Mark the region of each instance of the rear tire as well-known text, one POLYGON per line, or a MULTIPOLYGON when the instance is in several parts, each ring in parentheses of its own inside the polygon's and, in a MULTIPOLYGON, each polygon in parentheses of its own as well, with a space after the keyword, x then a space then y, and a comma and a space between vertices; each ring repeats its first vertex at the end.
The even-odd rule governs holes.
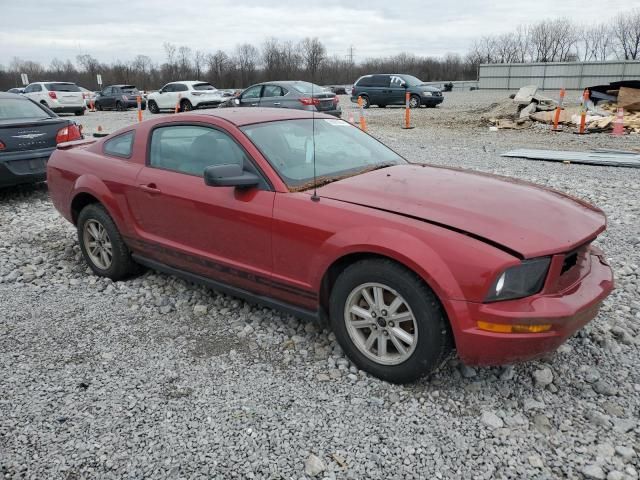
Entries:
POLYGON ((451 348, 451 336, 445 312, 433 291, 413 272, 388 259, 371 259, 357 262, 346 268, 336 280, 330 295, 330 313, 332 328, 344 352, 358 367, 384 380, 395 383, 405 383, 412 382, 433 371, 443 362, 451 348))
POLYGON ((83 109, 81 110, 76 111, 73 113, 77 116, 81 116, 85 114, 85 110, 83 109))
POLYGON ((97 203, 93 203, 86 206, 79 214, 77 224, 78 238, 83 256, 88 265, 96 275, 109 278, 115 281, 128 277, 138 272, 139 268, 132 258, 130 252, 111 217, 103 206, 97 203))
POLYGON ((387 105, 385 104, 379 104, 378 107, 381 108, 386 108, 387 105))
POLYGON ((155 101, 151 100, 148 103, 148 107, 149 111, 153 114, 157 114, 159 113, 159 109, 155 101))
POLYGON ((413 108, 417 108, 420 107, 421 103, 420 97, 416 95, 411 95, 409 102, 409 107, 413 109, 413 108))
POLYGON ((95 103, 95 105, 94 105, 96 110, 99 111, 103 111, 103 108, 101 104, 99 103, 95 103))
POLYGON ((39 103, 42 105, 48 108, 50 108, 46 101, 43 100, 39 103))
POLYGON ((125 111, 126 109, 122 103, 123 102, 117 101, 115 105, 115 109, 118 111, 125 111))

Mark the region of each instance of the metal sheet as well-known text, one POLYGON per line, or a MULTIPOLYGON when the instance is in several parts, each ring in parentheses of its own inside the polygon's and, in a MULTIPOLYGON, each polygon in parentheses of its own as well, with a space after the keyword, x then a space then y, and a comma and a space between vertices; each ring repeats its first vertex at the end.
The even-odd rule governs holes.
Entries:
POLYGON ((501 154, 501 156, 506 157, 526 158, 527 159, 585 164, 636 168, 640 168, 640 154, 636 152, 612 150, 594 150, 586 152, 570 151, 538 150, 534 149, 517 149, 501 154))

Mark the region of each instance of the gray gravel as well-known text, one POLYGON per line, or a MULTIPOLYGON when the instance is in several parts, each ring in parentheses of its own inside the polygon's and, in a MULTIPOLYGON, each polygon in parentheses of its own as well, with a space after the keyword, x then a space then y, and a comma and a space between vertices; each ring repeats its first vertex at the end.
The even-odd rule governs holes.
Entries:
MULTIPOLYGON (((81 260, 73 227, 60 218, 48 200, 46 186, 14 188, 0 192, 0 473, 4 478, 63 479, 98 478, 262 478, 271 479, 330 478, 370 479, 445 478, 554 478, 637 479, 639 470, 640 344, 640 170, 560 164, 501 158, 497 154, 513 147, 576 148, 637 146, 638 137, 554 135, 541 129, 492 132, 478 119, 506 94, 494 92, 452 92, 439 109, 420 109, 420 128, 402 131, 402 109, 370 109, 371 132, 412 160, 457 166, 522 178, 563 190, 601 206, 609 217, 609 231, 598 240, 615 270, 617 287, 596 319, 548 359, 504 368, 468 368, 453 359, 436 375, 410 386, 392 386, 355 369, 343 355, 332 334, 311 324, 151 271, 134 280, 116 283, 93 276, 81 260)), ((135 112, 89 113, 80 120, 88 130, 100 124, 108 130, 135 120, 135 112)))

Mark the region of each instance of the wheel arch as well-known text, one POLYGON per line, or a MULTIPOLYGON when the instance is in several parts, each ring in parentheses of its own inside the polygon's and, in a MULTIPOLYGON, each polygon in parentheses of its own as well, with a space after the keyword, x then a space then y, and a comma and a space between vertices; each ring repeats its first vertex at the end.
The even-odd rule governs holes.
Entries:
MULTIPOLYGON (((409 258, 395 252, 393 255, 373 249, 364 249, 347 253, 333 260, 325 270, 321 278, 319 292, 320 311, 325 320, 328 318, 330 295, 337 278, 346 268, 355 263, 363 260, 372 259, 388 260, 402 267, 416 275, 422 282, 432 290, 446 315, 451 341, 455 344, 454 328, 452 324, 453 310, 449 304, 447 291, 457 287, 457 282, 454 287, 449 285, 443 286, 441 282, 437 282, 431 274, 419 267, 409 258)), ((450 272, 451 278, 446 280, 450 283, 453 278, 450 272)))
POLYGON ((112 193, 104 183, 94 175, 83 175, 77 179, 70 197, 70 211, 72 222, 76 226, 79 213, 83 208, 92 203, 97 203, 103 206, 114 221, 120 232, 125 233, 127 229, 123 229, 125 224, 124 220, 123 213, 112 193))

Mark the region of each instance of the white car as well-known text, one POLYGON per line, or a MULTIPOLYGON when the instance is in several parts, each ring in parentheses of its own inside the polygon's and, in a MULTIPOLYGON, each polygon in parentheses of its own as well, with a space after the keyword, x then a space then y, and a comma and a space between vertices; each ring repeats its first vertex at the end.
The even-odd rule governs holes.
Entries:
POLYGON ((162 110, 170 109, 174 109, 178 106, 179 111, 189 111, 196 108, 203 107, 216 107, 228 99, 223 93, 207 82, 199 81, 179 81, 166 84, 163 88, 156 92, 151 93, 147 96, 148 108, 151 113, 158 113, 162 110))
POLYGON ((58 113, 73 113, 76 115, 83 115, 85 111, 85 99, 81 90, 76 84, 69 82, 52 82, 35 82, 28 85, 24 91, 24 95, 58 113))

